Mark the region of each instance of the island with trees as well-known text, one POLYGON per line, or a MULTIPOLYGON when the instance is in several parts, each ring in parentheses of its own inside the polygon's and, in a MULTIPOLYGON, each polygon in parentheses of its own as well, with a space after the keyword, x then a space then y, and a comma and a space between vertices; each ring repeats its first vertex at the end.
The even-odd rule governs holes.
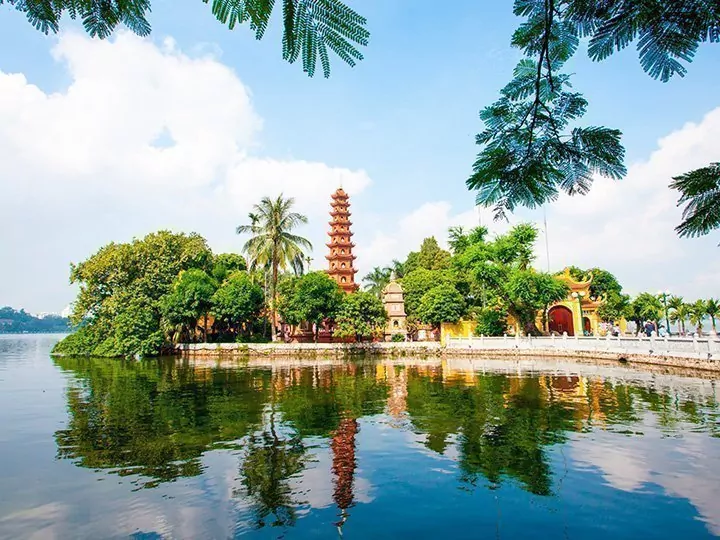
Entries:
MULTIPOLYGON (((339 285, 337 276, 328 271, 307 271, 309 242, 294 231, 308 219, 294 210, 294 199, 281 196, 262 199, 248 216, 250 224, 238 226, 237 233, 250 235, 241 254, 213 252, 201 235, 160 231, 126 243, 110 243, 71 269, 71 281, 80 287, 70 320, 78 329, 55 346, 54 354, 108 357, 154 356, 175 350, 177 344, 194 342, 239 343, 322 339, 341 343, 388 339, 385 329, 388 316, 381 295, 393 277, 402 286, 407 324, 401 339, 438 339, 443 323, 471 322, 476 335, 494 336, 515 332, 531 335, 547 334, 551 329, 547 316, 550 307, 569 298, 568 276, 590 284, 589 295, 598 305, 596 316, 612 325, 621 318, 633 321, 638 329, 647 321, 654 321, 657 329, 675 322, 679 333, 703 332, 703 323, 709 320, 714 332, 719 302, 713 299, 686 302, 683 298, 645 292, 630 298, 613 274, 601 268, 583 269, 571 267, 556 275, 533 268, 537 228, 529 223, 518 224, 505 233, 491 237, 486 227, 449 229, 447 251, 433 237, 426 238, 418 249, 384 267, 375 267, 363 277, 364 290, 339 285)), ((338 262, 329 255, 330 266, 338 262)), ((338 246, 330 242, 331 253, 338 246)))

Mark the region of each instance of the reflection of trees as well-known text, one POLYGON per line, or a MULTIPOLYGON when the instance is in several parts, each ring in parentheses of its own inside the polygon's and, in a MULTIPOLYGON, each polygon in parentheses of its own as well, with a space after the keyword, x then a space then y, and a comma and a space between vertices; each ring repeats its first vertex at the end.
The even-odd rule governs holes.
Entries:
POLYGON ((408 384, 408 411, 415 426, 427 433, 427 446, 438 452, 445 452, 450 434, 458 434, 459 463, 462 481, 475 485, 478 476, 484 477, 492 484, 499 484, 505 476, 517 479, 532 493, 549 494, 551 490, 551 470, 546 453, 545 446, 564 440, 566 430, 571 426, 572 412, 556 402, 550 402, 543 398, 538 378, 516 379, 498 375, 478 376, 474 386, 445 383, 436 378, 411 377, 408 384))
POLYGON ((142 484, 147 487, 182 476, 192 476, 200 473, 199 456, 213 444, 240 439, 261 423, 263 406, 267 395, 268 376, 262 372, 243 370, 198 370, 176 364, 174 360, 138 362, 62 358, 55 361, 61 368, 73 371, 74 379, 66 393, 70 418, 67 428, 55 432, 59 457, 76 460, 77 465, 90 468, 110 468, 121 474, 139 474, 150 479, 142 484))
POLYGON ((595 377, 541 375, 525 377, 455 371, 427 365, 386 368, 371 362, 258 370, 233 368, 204 369, 165 361, 131 362, 62 358, 56 364, 73 375, 67 393, 68 425, 55 433, 59 457, 73 460, 81 467, 110 469, 119 474, 138 474, 144 487, 202 473, 200 459, 204 451, 221 446, 240 449, 240 483, 235 495, 249 504, 255 526, 292 526, 301 500, 292 479, 301 474, 309 459, 307 437, 320 437, 328 441, 332 459, 333 497, 340 511, 342 524, 355 501, 357 455, 356 449, 361 417, 389 412, 399 417, 405 406, 414 430, 425 435, 427 448, 444 454, 452 444, 457 450, 461 481, 474 486, 483 478, 493 486, 512 479, 534 494, 548 495, 553 489, 549 453, 551 445, 564 442, 570 432, 610 427, 633 435, 649 414, 662 429, 674 430, 688 424, 717 436, 720 431, 717 403, 711 391, 706 398, 689 396, 687 389, 676 390, 595 377))
POLYGON ((388 393, 388 385, 383 381, 376 381, 374 377, 374 366, 347 364, 342 366, 305 369, 296 374, 291 383, 280 392, 278 399, 284 422, 304 437, 311 436, 329 437, 339 426, 342 418, 355 418, 382 413, 388 393))
POLYGON ((475 485, 478 477, 483 477, 496 486, 506 477, 514 478, 532 493, 546 495, 552 493, 552 473, 547 453, 549 446, 566 440, 568 432, 586 430, 599 425, 603 427, 618 425, 624 431, 641 422, 644 411, 651 412, 661 427, 671 429, 683 423, 699 426, 713 434, 718 434, 718 407, 713 398, 706 399, 704 403, 686 396, 682 399, 668 391, 660 391, 654 388, 613 382, 597 377, 592 378, 555 376, 521 377, 492 374, 485 375, 475 374, 471 382, 448 372, 444 380, 437 374, 427 375, 412 367, 408 379, 408 412, 414 426, 426 434, 426 446, 439 453, 445 453, 453 435, 457 439, 461 480, 475 485))
POLYGON ((268 524, 272 526, 293 526, 297 517, 295 509, 298 504, 288 479, 304 470, 306 450, 300 438, 296 435, 288 437, 279 437, 275 421, 275 412, 273 403, 269 425, 260 432, 252 435, 248 440, 241 468, 242 482, 246 493, 252 502, 252 509, 256 527, 260 528, 268 524))

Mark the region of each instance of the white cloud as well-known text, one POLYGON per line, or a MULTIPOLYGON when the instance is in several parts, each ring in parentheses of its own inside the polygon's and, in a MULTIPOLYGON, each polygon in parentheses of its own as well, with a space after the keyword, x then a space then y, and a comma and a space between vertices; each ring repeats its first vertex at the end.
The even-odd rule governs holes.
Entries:
MULTIPOLYGON (((720 296, 720 251, 716 246, 720 239, 717 234, 698 239, 679 239, 673 229, 681 222, 681 210, 676 207, 678 193, 668 187, 672 177, 716 161, 720 153, 720 107, 708 113, 699 123, 688 123, 680 129, 659 140, 657 150, 646 160, 630 165, 626 179, 618 182, 600 178, 596 181, 589 195, 582 197, 563 197, 548 210, 551 265, 557 268, 570 264, 605 267, 615 273, 631 292, 652 291, 667 289, 691 297, 720 296)), ((541 256, 539 263, 544 264, 546 259, 541 256)))
MULTIPOLYGON (((112 41, 100 41, 73 34, 61 35, 52 51, 53 57, 65 66, 72 82, 62 92, 48 93, 30 83, 23 74, 0 73, 0 187, 3 193, 0 208, 6 224, 0 231, 1 256, 0 295, 2 302, 34 310, 61 309, 74 295, 66 284, 69 262, 81 260, 110 240, 122 241, 162 228, 201 232, 216 250, 239 250, 242 240, 234 235, 235 226, 245 222, 250 206, 262 196, 283 193, 296 197, 298 210, 307 214, 313 222, 324 222, 331 192, 341 183, 353 195, 371 184, 367 173, 303 161, 282 161, 260 156, 259 134, 263 123, 253 107, 251 92, 232 70, 210 55, 191 57, 179 50, 171 38, 158 45, 123 32, 112 41)), ((318 245, 324 244, 324 227, 303 230, 318 245)))
POLYGON ((656 426, 654 415, 646 414, 643 420, 644 432, 642 437, 619 436, 596 430, 590 438, 584 437, 570 441, 570 451, 575 463, 589 465, 599 470, 608 484, 617 489, 630 492, 644 490, 648 484, 657 484, 670 496, 687 499, 697 510, 701 519, 713 534, 720 534, 720 506, 718 502, 720 479, 716 465, 720 455, 711 438, 705 433, 684 432, 682 437, 669 437, 656 426))
MULTIPOLYGON (((100 41, 73 34, 61 35, 51 53, 67 72, 71 84, 55 94, 41 90, 20 74, 0 73, 0 212, 5 219, 0 232, 0 301, 34 311, 61 310, 74 296, 66 282, 69 262, 82 260, 107 242, 127 240, 161 228, 200 232, 216 251, 239 250, 243 241, 234 234, 235 226, 245 222, 251 205, 262 196, 283 193, 296 197, 299 208, 312 222, 300 232, 314 241, 314 268, 324 267, 328 195, 341 183, 352 196, 365 191, 372 183, 366 172, 299 160, 282 160, 264 155, 260 137, 264 123, 253 107, 252 94, 233 70, 222 64, 210 46, 195 47, 196 57, 183 53, 170 38, 158 45, 123 32, 112 41, 100 41)), ((588 197, 564 197, 548 208, 550 263, 554 270, 569 264, 604 267, 615 273, 630 292, 668 288, 687 297, 720 295, 720 254, 717 235, 694 240, 678 239, 673 229, 681 219, 675 204, 677 194, 667 187, 672 176, 717 160, 720 135, 720 107, 695 124, 688 124, 660 140, 656 151, 644 161, 631 165, 627 178, 617 183, 599 178, 588 197)), ((414 210, 403 209, 401 200, 396 210, 402 215, 354 215, 357 246, 359 277, 374 266, 403 258, 429 235, 445 243, 449 225, 474 226, 480 221, 494 232, 507 230, 508 224, 492 222, 490 210, 479 216, 473 206, 455 207, 448 201, 427 202, 414 210)), ((520 212, 511 219, 542 222, 542 212, 520 212)), ((537 249, 539 269, 547 266, 543 235, 537 249)))
POLYGON ((400 218, 392 232, 376 231, 370 243, 366 246, 357 246, 358 264, 361 270, 360 275, 375 266, 384 266, 394 259, 403 260, 410 251, 418 250, 424 238, 434 236, 442 247, 447 248, 448 229, 452 226, 462 226, 466 228, 471 228, 481 224, 488 227, 493 233, 501 232, 509 228, 506 223, 493 222, 489 210, 475 208, 459 213, 453 213, 452 205, 448 201, 426 202, 418 208, 400 218))

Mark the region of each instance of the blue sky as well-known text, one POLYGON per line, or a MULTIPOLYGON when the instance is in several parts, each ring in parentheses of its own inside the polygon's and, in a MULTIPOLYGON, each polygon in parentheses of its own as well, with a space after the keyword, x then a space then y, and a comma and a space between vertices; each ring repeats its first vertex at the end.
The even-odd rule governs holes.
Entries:
MULTIPOLYGON (((242 151, 252 157, 288 163, 308 162, 365 174, 369 181, 353 194, 360 274, 394 256, 403 257, 436 222, 440 236, 449 222, 466 223, 473 211, 474 196, 464 186, 475 156, 474 135, 482 128, 477 112, 495 99, 521 55, 509 46, 510 36, 519 21, 512 13, 511 2, 455 1, 450 9, 436 9, 437 3, 393 0, 369 0, 349 3, 368 18, 372 41, 364 51, 365 59, 353 70, 334 58, 332 78, 307 78, 299 65, 288 65, 281 59, 280 28, 277 16, 261 43, 245 26, 230 32, 214 19, 208 6, 197 0, 154 1, 152 43, 161 48, 166 37, 173 37, 175 50, 191 59, 212 56, 214 62, 229 67, 247 90, 253 112, 262 122, 242 151)), ((0 302, 39 311, 57 311, 72 299, 73 291, 66 285, 68 262, 80 260, 109 240, 125 240, 159 226, 181 229, 195 228, 218 249, 238 249, 242 242, 216 230, 212 214, 192 219, 145 219, 148 208, 120 207, 110 198, 79 211, 57 199, 55 207, 38 204, 25 193, 7 209, 17 213, 22 245, 7 238, 11 249, 3 249, 0 302), (77 225, 52 242, 36 225, 66 219, 70 211, 77 225), (103 223, 98 232, 86 237, 77 231, 103 223)), ((671 288, 686 296, 720 294, 720 288, 706 289, 720 274, 716 237, 678 243, 667 223, 639 235, 630 229, 609 230, 599 225, 613 219, 613 198, 622 197, 631 209, 644 205, 656 190, 645 181, 644 187, 624 192, 610 188, 605 198, 573 199, 548 208, 552 268, 569 262, 610 267, 633 293, 648 288, 671 288), (648 253, 640 266, 632 253, 623 259, 614 249, 636 242, 654 242, 656 236, 670 245, 648 253), (594 220, 571 207, 601 208, 594 220), (569 238, 581 221, 587 223, 582 237, 569 238), (608 242, 592 248, 594 235, 601 235, 608 242), (658 268, 658 253, 669 263, 658 268), (578 253, 577 260, 569 260, 568 252, 578 253)), ((651 79, 641 71, 634 47, 599 64, 590 62, 582 51, 568 67, 575 73, 574 85, 591 103, 583 123, 617 127, 623 131, 628 165, 648 163, 661 138, 682 131, 689 122, 699 125, 699 133, 716 133, 718 120, 705 118, 720 105, 719 48, 702 46, 686 77, 664 84, 651 79)), ((21 74, 46 95, 66 93, 76 79, 67 57, 59 62, 51 53, 63 36, 44 36, 28 25, 22 16, 4 5, 0 10, 0 75, 21 74)), ((673 162, 705 163, 708 151, 720 156, 720 142, 706 143, 701 152, 693 142, 672 145, 686 149, 682 156, 665 156, 673 162)), ((316 241, 316 261, 323 259, 324 217, 307 209, 312 221, 306 234, 316 241)), ((19 190, 25 168, 0 165, 0 185, 19 190)), ((541 212, 521 212, 514 219, 541 220, 541 212)), ((657 174, 657 192, 665 192, 669 179, 657 174)), ((656 216, 667 214, 661 209, 637 222, 652 225, 656 216)), ((204 184, 208 190, 224 183, 220 174, 204 184)), ((123 130, 122 116, 102 129, 123 130)), ((63 180, 53 180, 54 167, 43 181, 59 186, 63 180)), ((143 59, 120 56, 129 67, 143 59)), ((79 25, 68 22, 66 33, 72 34, 79 25)), ((666 206, 675 196, 667 192, 662 201, 666 206)), ((642 167, 645 175, 660 168, 642 167)), ((243 212, 234 221, 243 222, 243 212)))

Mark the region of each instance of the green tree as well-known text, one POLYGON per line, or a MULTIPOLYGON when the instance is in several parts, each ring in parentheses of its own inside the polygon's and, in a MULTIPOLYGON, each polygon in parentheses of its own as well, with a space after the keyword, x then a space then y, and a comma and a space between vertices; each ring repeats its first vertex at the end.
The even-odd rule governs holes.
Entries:
POLYGON ((526 19, 513 34, 512 45, 522 50, 526 56, 516 67, 512 79, 501 92, 501 98, 480 113, 486 129, 477 137, 477 143, 482 147, 474 166, 474 173, 467 182, 469 187, 478 191, 477 203, 495 207, 496 216, 502 216, 519 205, 533 207, 555 199, 560 191, 573 195, 586 193, 590 189, 594 171, 614 179, 625 175, 624 154, 619 131, 602 127, 580 127, 575 124, 585 113, 588 103, 579 92, 569 90, 569 76, 562 73, 563 66, 578 49, 581 37, 587 45, 590 58, 597 61, 603 60, 637 40, 641 67, 652 77, 666 82, 674 76, 685 76, 687 63, 691 62, 701 42, 720 42, 720 35, 717 30, 720 17, 720 4, 706 0, 678 0, 671 2, 631 2, 624 0, 593 2, 585 0, 514 0, 514 13, 526 19))
POLYGON ((214 256, 211 274, 220 284, 231 274, 238 271, 247 271, 247 265, 245 259, 240 255, 232 253, 223 253, 214 256))
POLYGON ((441 249, 437 241, 434 237, 424 238, 419 252, 410 252, 406 261, 403 265, 403 269, 406 274, 410 273, 415 270, 421 268, 428 270, 444 270, 449 268, 451 255, 448 251, 441 249))
POLYGON ((641 293, 631 302, 628 311, 629 316, 636 324, 638 331, 642 329, 644 321, 657 321, 661 319, 664 311, 664 306, 658 297, 649 293, 641 293))
POLYGON ((289 324, 296 325, 304 321, 315 325, 314 339, 317 341, 320 328, 325 320, 334 318, 343 301, 343 293, 336 282, 325 273, 326 272, 312 272, 288 282, 288 286, 283 289, 284 295, 278 306, 279 313, 284 321, 289 324))
POLYGON ((465 312, 465 304, 464 299, 454 286, 447 284, 441 284, 431 289, 422 296, 418 309, 417 315, 420 320, 436 327, 440 327, 441 323, 446 322, 454 323, 458 322, 465 312))
POLYGON ((480 240, 467 247, 456 262, 457 266, 471 273, 476 281, 486 290, 491 290, 504 310, 518 322, 521 332, 536 334, 540 333, 535 322, 538 311, 545 312, 550 304, 567 297, 568 287, 563 281, 552 275, 536 271, 530 266, 534 258, 533 247, 537 237, 537 230, 531 224, 521 224, 514 227, 506 234, 499 236, 491 242, 480 240))
MULTIPOLYGON (((310 76, 314 75, 319 57, 324 76, 328 77, 330 73, 330 53, 332 52, 352 67, 363 57, 357 46, 367 46, 369 36, 365 19, 339 0, 282 0, 282 58, 292 64, 301 58, 303 69, 310 76)), ((109 0, 101 3, 96 0, 0 0, 0 5, 9 4, 25 14, 30 24, 44 33, 60 31, 60 20, 64 15, 82 20, 84 28, 93 37, 108 38, 120 23, 140 36, 148 36, 152 29, 145 15, 151 10, 151 0, 109 0)), ((210 4, 212 13, 218 21, 232 30, 237 25, 248 24, 258 40, 263 39, 276 3, 271 0, 202 0, 206 4, 210 4)))
POLYGON ((630 305, 630 296, 626 294, 619 294, 616 292, 610 292, 604 296, 605 302, 598 307, 597 314, 603 321, 612 322, 619 320, 627 315, 630 305))
POLYGON ((305 251, 313 248, 307 239, 292 233, 294 229, 308 221, 306 216, 292 211, 295 202, 293 198, 284 198, 282 194, 275 199, 264 197, 259 204, 253 205, 253 211, 250 215, 251 224, 238 226, 236 230, 237 234, 250 234, 251 238, 244 244, 243 251, 250 257, 252 271, 258 267, 270 270, 270 307, 272 319, 271 335, 274 342, 277 338, 276 333, 277 318, 275 312, 277 300, 277 288, 279 271, 292 267, 302 266, 305 259, 305 251))
POLYGON ((703 300, 698 300, 693 303, 689 305, 689 317, 691 324, 695 325, 697 334, 702 336, 702 324, 707 315, 707 303, 703 300))
POLYGON ((720 311, 720 301, 713 299, 708 299, 706 302, 706 306, 705 313, 710 317, 712 329, 713 333, 716 333, 716 319, 720 311))
POLYGON ((392 269, 388 267, 374 267, 372 271, 365 275, 362 280, 366 285, 366 291, 375 295, 380 298, 383 290, 390 280, 392 269))
POLYGON ((483 308, 478 311, 476 316, 477 324, 475 331, 475 335, 488 336, 501 336, 505 334, 507 330, 507 312, 498 306, 493 307, 483 308))
POLYGON ((406 274, 402 279, 402 283, 406 313, 413 316, 417 315, 422 297, 431 289, 442 284, 453 285, 453 280, 448 271, 440 270, 431 270, 423 268, 419 268, 406 274))
POLYGON ((678 206, 685 205, 683 209, 683 220, 676 230, 681 237, 695 237, 707 234, 720 226, 720 162, 675 177, 669 186, 679 191, 680 195, 678 206))
POLYGON ((405 272, 404 264, 400 261, 396 259, 393 259, 390 266, 392 273, 393 271, 398 279, 404 278, 405 272))
POLYGON ((454 226, 449 228, 448 233, 449 240, 448 241, 453 255, 458 255, 465 251, 466 248, 476 243, 485 241, 489 231, 484 227, 477 227, 467 232, 463 226, 454 226))
POLYGON ((575 279, 580 280, 586 280, 591 279, 590 291, 590 295, 594 297, 606 297, 613 293, 620 295, 622 292, 622 287, 615 276, 608 271, 597 267, 583 270, 575 266, 569 266, 570 275, 575 279))
POLYGON ((224 323, 238 335, 244 330, 251 331, 253 321, 259 317, 264 303, 264 297, 262 289, 257 285, 253 283, 247 272, 237 271, 230 274, 226 281, 217 289, 212 298, 212 311, 216 319, 224 323))
POLYGON ((161 299, 161 308, 163 315, 171 325, 182 325, 190 331, 195 329, 200 318, 203 317, 203 338, 207 343, 207 323, 208 315, 213 305, 213 297, 218 287, 217 282, 203 270, 197 269, 192 269, 181 272, 173 285, 171 292, 161 299))
POLYGON ((71 318, 72 323, 79 326, 78 334, 69 336, 56 345, 54 352, 70 355, 120 356, 142 354, 159 354, 161 342, 157 339, 161 332, 161 298, 171 291, 172 286, 180 271, 194 269, 209 271, 212 265, 212 254, 203 238, 196 234, 187 235, 161 231, 127 243, 110 243, 81 263, 71 265, 70 283, 80 285, 71 318), (134 335, 134 339, 124 339, 133 333, 134 320, 142 326, 142 332, 134 335))
POLYGON ((467 181, 468 188, 477 191, 476 201, 485 206, 493 206, 496 220, 504 218, 518 206, 533 208, 556 199, 561 191, 571 195, 588 193, 595 174, 620 179, 626 174, 620 131, 596 126, 579 127, 577 123, 586 111, 588 103, 578 92, 571 92, 570 76, 557 73, 550 82, 536 84, 536 72, 547 64, 555 72, 569 57, 569 50, 559 45, 544 53, 539 63, 526 58, 515 68, 514 78, 501 92, 501 99, 482 110, 480 116, 486 129, 477 136, 476 141, 482 147, 473 166, 474 173, 467 181))
POLYGON ((367 292, 359 292, 345 295, 335 320, 334 336, 341 338, 354 337, 358 342, 381 335, 388 318, 386 311, 381 301, 375 296, 367 292))
POLYGON ((685 322, 689 316, 687 305, 684 301, 683 297, 677 296, 673 296, 667 301, 670 318, 671 321, 678 323, 678 328, 681 334, 685 334, 685 322))

